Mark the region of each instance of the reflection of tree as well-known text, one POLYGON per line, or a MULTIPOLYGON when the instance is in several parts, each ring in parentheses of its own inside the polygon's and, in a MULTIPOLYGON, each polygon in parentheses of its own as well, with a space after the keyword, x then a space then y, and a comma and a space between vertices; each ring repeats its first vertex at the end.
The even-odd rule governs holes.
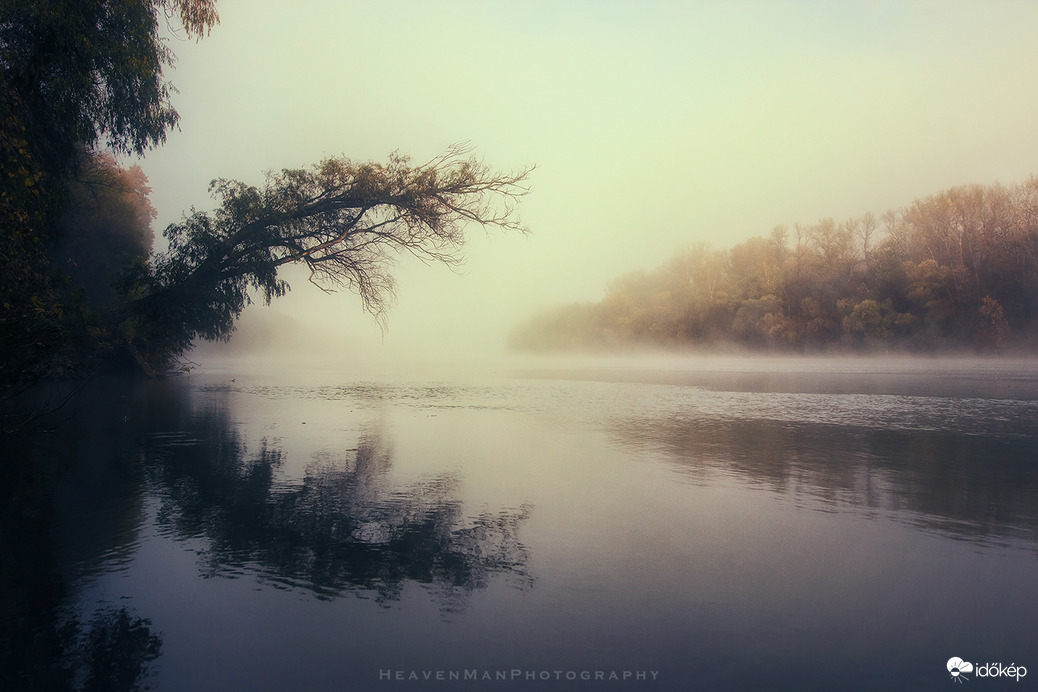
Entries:
POLYGON ((935 430, 893 430, 761 420, 725 420, 675 416, 668 419, 655 418, 618 420, 612 429, 628 444, 660 450, 679 465, 682 472, 705 479, 716 473, 732 474, 815 502, 818 507, 856 507, 891 510, 926 527, 962 536, 1023 537, 1038 541, 1038 448, 1038 438, 1031 436, 1000 437, 935 430))
POLYGON ((129 692, 141 689, 148 689, 144 685, 150 663, 158 657, 161 649, 161 639, 150 631, 150 621, 135 617, 126 608, 98 610, 90 620, 89 629, 79 637, 79 646, 73 655, 72 666, 78 679, 76 689, 81 692, 129 692))
MULTIPOLYGON (((129 692, 141 689, 146 679, 150 662, 158 657, 162 639, 150 631, 150 621, 134 617, 127 608, 99 610, 85 627, 77 619, 61 615, 64 586, 57 577, 52 562, 54 552, 45 533, 34 532, 12 541, 7 534, 2 542, 4 561, 0 594, 0 689, 27 692, 34 690, 82 692, 129 692)), ((45 520, 41 505, 26 496, 11 504, 28 515, 18 525, 31 531, 34 524, 45 520)))
MULTIPOLYGON (((84 621, 75 604, 75 577, 108 569, 131 554, 141 514, 139 490, 141 479, 132 442, 138 421, 123 422, 123 415, 143 412, 134 397, 144 394, 128 382, 93 383, 46 423, 59 427, 60 436, 34 431, 0 438, 0 457, 18 462, 0 464, 0 690, 39 690, 138 690, 145 683, 149 663, 159 655, 160 639, 150 632, 150 623, 125 608, 103 608, 84 621)), ((27 403, 32 411, 61 387, 57 386, 36 392, 41 399, 27 403)))
POLYGON ((193 439, 160 437, 148 450, 165 500, 158 520, 181 538, 200 537, 206 541, 204 557, 207 574, 231 576, 249 571, 278 586, 311 590, 318 598, 332 598, 350 591, 374 591, 381 603, 397 599, 407 581, 433 588, 444 608, 456 607, 468 592, 485 587, 494 575, 505 574, 521 586, 529 584, 526 551, 516 534, 528 515, 528 507, 466 517, 457 498, 458 480, 447 473, 401 486, 390 478, 393 452, 376 431, 362 436, 356 449, 344 453, 343 458, 312 463, 301 483, 289 485, 276 482, 282 453, 266 444, 251 456, 220 416, 208 413, 193 439))
MULTIPOLYGON (((51 663, 62 654, 62 643, 54 613, 61 600, 63 589, 56 572, 50 511, 52 484, 44 472, 31 463, 2 463, 0 467, 0 690, 41 690, 60 689, 68 677, 61 668, 51 663)), ((29 450, 8 438, 3 449, 8 459, 19 459, 29 450)))
POLYGON ((149 664, 158 656, 160 642, 147 621, 127 609, 79 603, 78 584, 126 564, 137 548, 148 495, 160 499, 159 528, 184 541, 198 540, 205 545, 204 568, 208 575, 251 574, 276 587, 306 589, 325 599, 352 592, 373 594, 384 604, 398 598, 408 581, 432 591, 445 611, 462 606, 467 595, 501 576, 522 589, 532 582, 526 571, 527 554, 517 535, 529 512, 526 507, 467 516, 459 498, 458 479, 447 473, 404 484, 391 478, 392 450, 376 431, 363 436, 353 450, 315 462, 301 482, 289 485, 278 479, 282 452, 272 445, 247 452, 218 396, 209 409, 194 406, 191 386, 174 380, 142 382, 97 379, 48 423, 59 427, 62 435, 7 435, 0 439, 0 457, 17 463, 0 463, 0 690, 131 690, 146 685, 149 664))

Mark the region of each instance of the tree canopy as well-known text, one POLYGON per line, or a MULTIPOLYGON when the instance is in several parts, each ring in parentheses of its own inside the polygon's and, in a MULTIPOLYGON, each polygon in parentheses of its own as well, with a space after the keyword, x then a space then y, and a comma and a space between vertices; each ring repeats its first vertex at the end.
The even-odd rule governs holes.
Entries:
POLYGON ((841 222, 824 218, 812 226, 775 227, 767 237, 754 237, 731 248, 718 250, 699 244, 682 251, 654 272, 636 272, 615 280, 598 303, 566 306, 535 316, 514 330, 514 346, 534 350, 645 347, 740 347, 768 351, 843 350, 918 350, 957 349, 996 351, 1012 348, 1034 350, 1038 336, 1038 177, 1016 186, 959 186, 916 201, 907 207, 878 216, 870 213, 841 222))
MULTIPOLYGON (((176 59, 161 35, 162 24, 199 40, 218 22, 214 0, 0 0, 0 275, 0 384, 29 383, 43 376, 68 371, 70 350, 81 349, 87 340, 103 341, 75 290, 65 249, 82 241, 75 237, 83 225, 69 222, 72 216, 83 220, 82 183, 97 172, 94 167, 106 148, 115 153, 140 153, 163 142, 180 118, 169 99, 174 89, 162 73, 176 59)), ((81 266, 76 279, 85 278, 81 266)))
POLYGON ((0 56, 2 60, 5 91, 17 99, 23 125, 29 130, 34 151, 50 167, 58 167, 74 159, 73 147, 103 145, 118 153, 139 153, 165 141, 167 131, 178 123, 179 116, 169 100, 173 89, 162 73, 176 58, 161 37, 161 19, 178 19, 189 37, 202 38, 218 21, 214 0, 109 0, 97 3, 78 0, 1 0, 0 5, 0 56))

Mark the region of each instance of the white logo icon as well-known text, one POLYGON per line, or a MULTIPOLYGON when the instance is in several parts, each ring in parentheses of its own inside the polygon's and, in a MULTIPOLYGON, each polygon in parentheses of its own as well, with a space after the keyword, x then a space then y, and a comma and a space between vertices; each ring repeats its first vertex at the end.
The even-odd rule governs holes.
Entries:
POLYGON ((951 657, 947 663, 947 668, 950 674, 951 678, 957 682, 961 682, 968 679, 964 674, 973 672, 974 668, 972 663, 967 662, 958 657, 951 657))

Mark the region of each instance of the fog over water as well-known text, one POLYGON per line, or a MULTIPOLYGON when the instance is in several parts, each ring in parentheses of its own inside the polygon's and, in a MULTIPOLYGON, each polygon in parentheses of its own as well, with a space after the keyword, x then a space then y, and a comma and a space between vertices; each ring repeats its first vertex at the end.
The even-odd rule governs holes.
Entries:
POLYGON ((955 185, 1022 182, 1038 172, 1037 3, 1018 1, 628 0, 217 0, 221 23, 199 43, 170 35, 180 129, 139 162, 149 179, 157 233, 191 210, 214 207, 206 189, 215 177, 262 185, 265 171, 309 166, 331 155, 384 162, 397 149, 420 164, 464 141, 495 171, 534 169, 519 210, 529 235, 469 229, 466 263, 455 271, 399 257, 395 306, 381 326, 348 290, 329 294, 308 283, 305 268, 283 267, 290 294, 246 307, 230 342, 199 344, 183 377, 91 377, 85 383, 47 382, 26 395, 25 433, 5 437, 0 475, 2 549, 0 688, 101 689, 105 673, 125 681, 122 690, 388 690, 402 674, 456 674, 438 689, 947 690, 954 681, 1024 690, 1038 675, 1038 360, 1032 356, 784 357, 740 352, 537 356, 506 351, 509 331, 531 315, 559 304, 599 300, 615 277, 656 266, 695 242, 722 249, 786 225, 883 213, 955 185), (1030 668, 1025 682, 977 680, 984 661, 1030 668), (591 677, 600 673, 653 675, 643 685, 591 677), (964 679, 954 661, 978 668, 964 679))
POLYGON ((534 312, 561 303, 599 299, 611 279, 629 271, 654 268, 677 250, 699 240, 723 248, 781 225, 880 213, 957 184, 1019 183, 1033 173, 1038 154, 1038 94, 1025 87, 1027 66, 1038 64, 1038 6, 1020 2, 691 2, 300 2, 220 0, 221 24, 201 43, 172 38, 180 129, 141 163, 151 181, 159 231, 192 207, 210 208, 206 185, 217 176, 261 184, 265 170, 304 166, 339 153, 358 160, 383 160, 396 149, 424 162, 458 141, 469 141, 488 164, 505 171, 536 164, 521 211, 531 236, 487 234, 471 228, 467 263, 458 274, 402 257, 398 271, 398 300, 384 335, 349 292, 329 296, 307 284, 305 272, 288 273, 293 292, 272 306, 248 308, 229 352, 305 353, 456 358, 502 348, 509 328, 534 312))
MULTIPOLYGON (((0 674, 18 680, 63 666, 70 676, 108 670, 163 690, 386 690, 392 685, 426 689, 421 676, 444 674, 436 689, 610 689, 948 690, 954 657, 973 664, 968 682, 1029 689, 1028 680, 979 680, 982 662, 1037 669, 1038 491, 1038 368, 1033 360, 640 357, 547 360, 420 369, 416 374, 396 362, 321 370, 270 366, 270 359, 239 360, 179 377, 145 380, 95 379, 61 412, 63 433, 15 439, 12 458, 33 455, 55 480, 13 493, 10 481, 1 484, 11 564, 29 565, 0 590, 0 605, 36 636, 9 637, 0 674), (595 671, 646 675, 642 681, 593 679, 595 671)), ((6 465, 4 474, 24 477, 28 465, 6 465)))

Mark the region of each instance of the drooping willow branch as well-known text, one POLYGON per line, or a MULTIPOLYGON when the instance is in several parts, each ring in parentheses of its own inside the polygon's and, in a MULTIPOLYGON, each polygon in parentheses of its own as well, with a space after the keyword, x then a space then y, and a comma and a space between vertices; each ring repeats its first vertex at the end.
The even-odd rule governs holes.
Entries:
POLYGON ((165 230, 169 251, 155 258, 149 287, 134 305, 140 323, 157 322, 176 333, 181 347, 195 337, 226 338, 233 330, 234 321, 250 299, 250 291, 258 290, 266 301, 284 294, 289 286, 277 276, 280 266, 303 263, 310 271, 310 281, 328 291, 342 286, 358 293, 366 310, 382 323, 395 292, 392 271, 396 256, 405 251, 426 262, 455 266, 461 262, 466 228, 471 225, 527 233, 517 215, 517 203, 528 191, 527 182, 531 167, 507 173, 495 172, 471 155, 470 147, 458 144, 425 164, 413 165, 408 157, 394 153, 386 163, 355 163, 343 157, 327 159, 312 167, 269 173, 262 188, 224 179, 213 181, 211 190, 220 203, 214 212, 194 212, 165 230))

